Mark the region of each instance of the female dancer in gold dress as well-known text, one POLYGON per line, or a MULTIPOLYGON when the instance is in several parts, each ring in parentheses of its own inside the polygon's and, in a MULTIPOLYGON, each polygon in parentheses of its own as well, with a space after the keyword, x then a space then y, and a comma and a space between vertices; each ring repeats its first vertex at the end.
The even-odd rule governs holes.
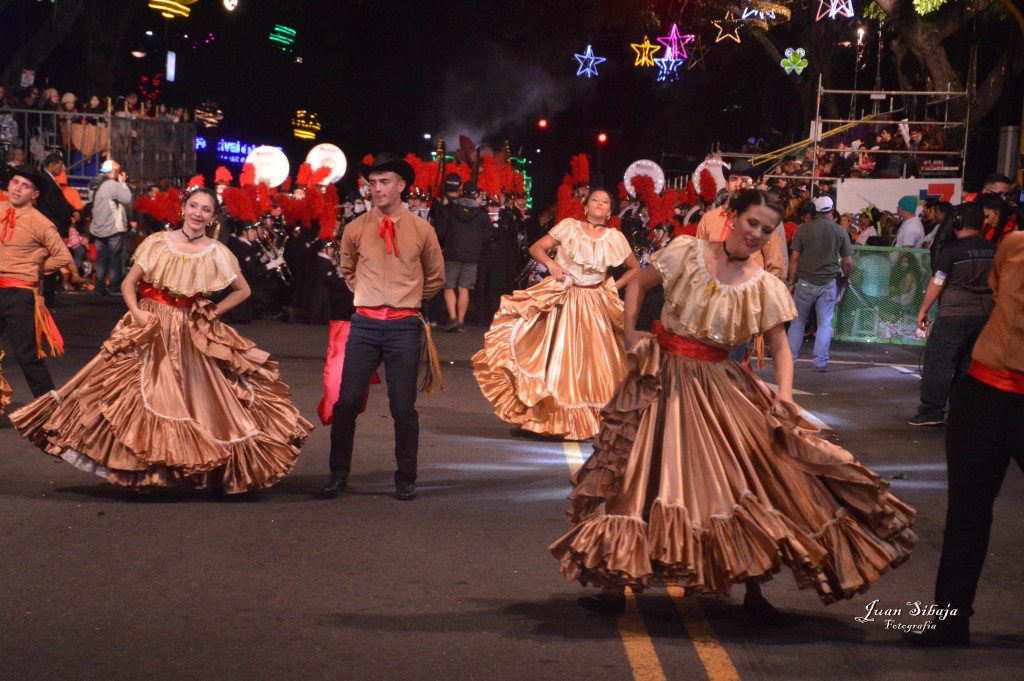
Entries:
POLYGON ((813 587, 825 603, 863 592, 889 568, 905 561, 917 540, 910 527, 915 511, 891 495, 887 483, 844 450, 821 439, 792 402, 793 365, 783 323, 796 315, 792 299, 784 284, 748 259, 766 244, 783 211, 775 196, 752 188, 740 195, 733 208, 734 229, 723 244, 679 237, 652 257, 653 267, 643 269, 626 291, 625 340, 630 350, 631 371, 602 414, 603 421, 590 458, 576 474, 569 512, 574 527, 550 547, 568 578, 605 587, 601 594, 580 599, 586 608, 612 614, 624 609, 624 586, 642 590, 655 577, 698 594, 725 596, 737 581, 748 585, 744 608, 763 621, 778 622, 782 617, 761 595, 759 583, 786 563, 801 588, 813 587), (762 332, 770 345, 778 390, 774 394, 754 373, 727 358, 728 351, 762 332), (663 282, 665 301, 656 335, 637 331, 635 325, 644 293, 663 282))
POLYGON ((185 196, 183 229, 152 234, 137 248, 134 264, 120 287, 129 312, 120 320, 98 354, 62 388, 42 396, 11 414, 12 423, 27 438, 44 451, 120 486, 137 489, 177 485, 239 493, 271 487, 293 468, 300 447, 312 427, 288 400, 289 392, 270 356, 220 321, 220 315, 245 300, 250 291, 230 250, 205 235, 216 214, 217 199, 212 189, 198 188, 185 196), (203 296, 230 286, 233 291, 217 305, 203 296))
POLYGON ((640 269, 622 232, 606 227, 613 210, 611 196, 603 190, 593 190, 585 203, 585 220, 565 219, 530 247, 530 255, 547 268, 551 275, 533 287, 504 296, 485 339, 485 347, 472 358, 474 373, 482 391, 501 419, 534 433, 574 440, 590 439, 598 430, 600 411, 626 373, 626 357, 620 336, 622 329, 622 304, 617 293, 640 269), (617 282, 607 275, 608 269, 625 263, 627 270, 617 282), (553 259, 547 252, 556 249, 553 259))

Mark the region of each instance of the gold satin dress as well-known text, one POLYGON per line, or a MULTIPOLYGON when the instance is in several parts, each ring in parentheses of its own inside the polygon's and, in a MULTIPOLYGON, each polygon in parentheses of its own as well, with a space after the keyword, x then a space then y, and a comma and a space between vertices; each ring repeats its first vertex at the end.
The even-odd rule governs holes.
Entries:
MULTIPOLYGON (((701 594, 728 596, 731 584, 772 574, 784 564, 791 568, 799 588, 814 588, 825 604, 863 592, 886 571, 907 559, 917 540, 911 528, 916 511, 890 494, 888 482, 858 462, 849 452, 821 439, 792 402, 774 403, 775 394, 752 372, 731 360, 698 359, 672 352, 650 337, 630 352, 631 372, 602 414, 603 424, 592 455, 574 476, 569 511, 573 528, 550 546, 566 578, 604 586, 646 587, 655 578, 701 594)), ((660 323, 674 335, 725 351, 795 316, 793 301, 783 282, 763 271, 742 285, 718 285, 704 261, 704 242, 681 236, 651 258, 663 277, 666 298, 660 323)))
POLYGON ((534 433, 574 440, 590 439, 598 432, 600 411, 626 374, 626 354, 622 343, 623 305, 607 269, 621 264, 631 252, 624 235, 610 228, 599 238, 588 237, 578 220, 566 218, 548 233, 559 242, 554 259, 569 275, 562 283, 549 276, 533 287, 503 297, 482 349, 472 357, 474 373, 485 397, 492 403, 499 418, 534 433))
POLYGON ((136 249, 135 260, 144 271, 143 281, 167 301, 182 295, 186 300, 171 304, 140 295, 139 307, 154 315, 145 328, 137 325, 129 312, 119 321, 97 355, 64 386, 11 413, 11 421, 24 436, 44 451, 120 486, 136 488, 179 485, 238 493, 271 487, 293 468, 301 446, 312 427, 289 401, 289 389, 280 379, 276 361, 221 321, 204 295, 227 287, 239 273, 238 261, 225 246, 215 241, 198 254, 183 254, 161 232, 150 236, 136 249))
MULTIPOLYGON (((3 377, 2 368, 0 368, 0 413, 1 415, 10 403, 13 392, 11 387, 3 377)), ((0 362, 5 357, 4 352, 2 347, 0 347, 0 362)))

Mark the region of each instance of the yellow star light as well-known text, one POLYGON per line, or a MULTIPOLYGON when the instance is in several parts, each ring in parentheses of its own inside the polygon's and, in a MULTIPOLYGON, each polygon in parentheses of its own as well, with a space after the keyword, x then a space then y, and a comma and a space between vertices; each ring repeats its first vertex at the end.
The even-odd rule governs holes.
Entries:
POLYGON ((735 20, 735 16, 732 11, 728 11, 723 19, 719 20, 715 20, 711 22, 718 30, 718 35, 715 40, 716 44, 728 38, 738 43, 742 42, 738 34, 741 23, 735 20), (730 24, 734 27, 727 33, 724 28, 724 24, 730 24))
POLYGON ((655 66, 654 55, 661 49, 661 45, 654 45, 649 41, 649 37, 645 35, 644 43, 638 44, 631 44, 632 49, 636 52, 636 58, 634 66, 642 67, 646 66, 651 67, 655 66))

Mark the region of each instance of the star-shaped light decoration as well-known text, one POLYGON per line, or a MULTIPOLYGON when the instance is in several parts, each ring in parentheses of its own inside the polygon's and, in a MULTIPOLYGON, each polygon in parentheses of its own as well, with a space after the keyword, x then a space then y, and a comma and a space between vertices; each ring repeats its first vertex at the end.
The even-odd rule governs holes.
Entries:
POLYGON ((776 19, 776 12, 765 9, 760 9, 748 0, 748 6, 743 8, 742 19, 745 20, 753 18, 763 22, 767 19, 776 19))
POLYGON ((579 66, 576 76, 594 77, 598 76, 597 65, 607 60, 604 58, 595 56, 592 49, 592 45, 588 44, 584 53, 574 55, 575 59, 579 62, 579 66))
MULTIPOLYGON (((658 42, 662 43, 666 48, 666 53, 664 59, 668 60, 675 59, 682 61, 686 60, 688 56, 685 45, 693 40, 695 36, 690 34, 686 35, 681 35, 677 24, 673 24, 668 35, 658 38, 658 42)), ((657 59, 653 60, 657 63, 657 59)))
POLYGON ((806 57, 806 51, 802 48, 787 48, 785 51, 785 57, 781 60, 780 64, 788 75, 794 72, 799 76, 809 63, 806 57))
POLYGON ((631 44, 632 49, 636 52, 636 58, 634 66, 643 67, 651 67, 655 66, 654 55, 661 49, 661 45, 654 45, 649 40, 649 38, 646 34, 643 43, 637 44, 631 44))
POLYGON ((659 73, 657 77, 657 81, 661 82, 678 80, 679 75, 678 70, 685 60, 674 58, 666 57, 664 58, 655 58, 654 61, 659 69, 659 73))
POLYGON ((740 22, 736 21, 733 11, 727 11, 725 17, 719 20, 715 20, 710 23, 718 29, 718 35, 715 40, 716 43, 722 42, 723 40, 730 39, 740 44, 741 40, 738 34, 740 22), (724 27, 727 24, 733 27, 731 31, 726 31, 724 27))
POLYGON ((816 18, 819 21, 827 15, 829 19, 833 19, 840 15, 850 18, 854 17, 854 10, 852 4, 852 0, 819 0, 820 3, 816 18))
POLYGON ((686 63, 686 69, 691 70, 696 67, 700 67, 702 71, 706 71, 704 60, 705 56, 711 49, 703 43, 702 38, 698 35, 691 45, 690 56, 686 63))

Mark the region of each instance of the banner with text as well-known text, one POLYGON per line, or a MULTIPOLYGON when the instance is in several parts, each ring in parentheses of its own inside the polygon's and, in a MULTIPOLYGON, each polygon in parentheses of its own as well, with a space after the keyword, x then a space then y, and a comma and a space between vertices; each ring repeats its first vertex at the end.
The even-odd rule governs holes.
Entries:
POLYGON ((917 197, 919 205, 918 213, 928 199, 933 199, 950 202, 955 205, 960 203, 962 198, 962 180, 958 178, 942 179, 870 179, 850 178, 839 183, 837 187, 837 210, 841 213, 857 213, 872 205, 882 211, 895 212, 900 198, 909 195, 917 197))

